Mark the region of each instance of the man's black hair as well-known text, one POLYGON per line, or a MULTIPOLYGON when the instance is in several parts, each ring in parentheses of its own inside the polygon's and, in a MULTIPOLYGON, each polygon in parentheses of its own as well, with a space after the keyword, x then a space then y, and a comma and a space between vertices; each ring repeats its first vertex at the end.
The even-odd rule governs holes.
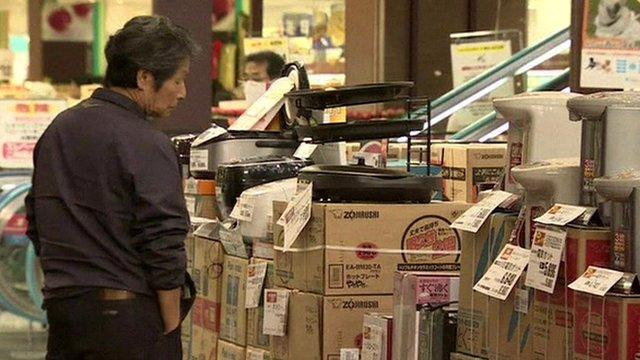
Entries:
POLYGON ((245 62, 253 62, 262 64, 265 63, 267 64, 267 73, 270 79, 274 79, 280 77, 285 64, 284 59, 279 55, 274 52, 270 51, 260 51, 262 52, 252 53, 246 57, 245 62))
POLYGON ((137 74, 139 70, 147 70, 154 76, 156 89, 160 88, 165 81, 175 74, 178 68, 183 61, 192 57, 199 51, 198 47, 185 29, 173 23, 165 17, 159 16, 139 16, 131 19, 123 27, 110 37, 105 48, 105 54, 108 64, 106 72, 104 86, 110 87, 137 88, 137 74))

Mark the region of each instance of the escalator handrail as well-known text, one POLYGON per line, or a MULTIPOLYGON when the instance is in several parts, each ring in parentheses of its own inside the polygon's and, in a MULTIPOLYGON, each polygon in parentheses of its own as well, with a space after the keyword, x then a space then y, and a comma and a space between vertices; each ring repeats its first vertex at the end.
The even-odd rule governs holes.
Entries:
MULTIPOLYGON (((492 124, 496 118, 496 112, 492 110, 492 112, 479 119, 452 135, 450 139, 458 141, 465 141, 467 137, 484 129, 483 128, 492 124)), ((547 91, 556 89, 564 84, 568 85, 570 73, 570 69, 565 69, 563 72, 552 79, 532 89, 531 91, 547 91)))
MULTIPOLYGON (((19 306, 11 302, 0 293, 0 307, 14 314, 25 318, 29 320, 44 323, 45 321, 44 311, 40 314, 34 314, 23 309, 19 306)), ((20 184, 15 187, 0 195, 0 211, 10 204, 25 193, 31 188, 31 184, 29 182, 20 184)), ((28 284, 28 286, 33 286, 33 284, 28 284)), ((37 306, 35 302, 33 306, 37 306)))
MULTIPOLYGON (((486 71, 455 88, 436 99, 431 104, 431 116, 433 118, 472 96, 481 90, 507 76, 512 76, 523 66, 529 62, 570 39, 570 30, 568 27, 561 30, 542 41, 532 46, 521 50, 508 59, 494 66, 486 71)), ((427 106, 415 110, 411 115, 411 118, 421 118, 427 115, 427 106)))

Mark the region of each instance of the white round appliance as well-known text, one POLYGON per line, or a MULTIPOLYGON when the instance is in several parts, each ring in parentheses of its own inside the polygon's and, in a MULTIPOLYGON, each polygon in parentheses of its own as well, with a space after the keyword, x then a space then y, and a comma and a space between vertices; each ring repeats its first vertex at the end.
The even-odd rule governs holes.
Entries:
POLYGON ((578 157, 580 153, 581 125, 569 121, 569 114, 566 106, 567 100, 581 95, 561 92, 535 92, 521 94, 510 97, 494 99, 493 104, 497 112, 509 122, 508 143, 508 162, 505 166, 506 180, 506 188, 509 192, 514 189, 515 182, 510 173, 510 169, 518 165, 555 158, 578 157))
POLYGON ((251 221, 240 220, 240 231, 245 241, 253 244, 253 252, 258 256, 265 258, 272 258, 271 252, 273 243, 271 227, 274 201, 290 201, 296 192, 297 186, 297 177, 268 183, 253 187, 243 191, 240 197, 240 202, 253 205, 253 209, 251 221))
POLYGON ((640 169, 640 156, 637 156, 640 145, 637 140, 640 133, 640 92, 626 91, 622 92, 600 92, 570 99, 567 103, 571 121, 581 122, 582 130, 582 141, 581 161, 583 169, 582 190, 582 204, 590 206, 598 206, 598 201, 593 182, 595 178, 605 175, 614 175, 625 169, 640 169))
POLYGON ((594 184, 597 194, 611 202, 612 215, 610 224, 613 235, 611 250, 611 267, 617 270, 635 273, 640 273, 640 175, 637 171, 627 170, 613 176, 607 176, 595 179, 594 184))
POLYGON ((566 158, 564 159, 553 159, 517 166, 512 169, 512 174, 516 182, 522 186, 526 193, 526 202, 538 205, 551 206, 556 203, 571 205, 578 205, 580 198, 580 181, 581 171, 579 162, 579 158, 566 158))

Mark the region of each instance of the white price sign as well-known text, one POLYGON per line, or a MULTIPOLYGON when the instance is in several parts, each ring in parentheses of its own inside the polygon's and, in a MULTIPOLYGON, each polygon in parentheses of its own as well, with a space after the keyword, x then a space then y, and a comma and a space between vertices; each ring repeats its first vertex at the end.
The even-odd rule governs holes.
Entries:
POLYGON ((451 226, 453 228, 475 233, 477 232, 492 212, 503 202, 514 194, 502 191, 495 191, 463 213, 459 218, 455 220, 451 226))
POLYGON ((263 334, 275 336, 286 336, 286 328, 288 312, 288 305, 290 293, 290 290, 280 289, 267 289, 264 294, 265 298, 264 308, 263 329, 263 334))
POLYGON ((237 227, 229 226, 223 223, 219 231, 219 237, 222 244, 227 254, 244 258, 248 258, 247 250, 242 237, 241 233, 237 227))
POLYGON ((246 287, 245 306, 247 308, 257 308, 259 304, 267 269, 267 262, 261 262, 256 264, 249 264, 247 272, 247 280, 246 287))
POLYGON ((528 263, 531 251, 511 244, 507 244, 503 249, 484 275, 473 288, 474 290, 495 298, 502 300, 506 300, 528 263))
POLYGON ((295 152, 293 156, 296 158, 304 160, 310 158, 315 151, 319 145, 306 143, 301 143, 295 152))
POLYGON ((578 218, 588 209, 584 207, 561 204, 556 204, 549 209, 546 213, 539 217, 533 220, 544 224, 563 226, 578 218))
POLYGON ((200 171, 202 170, 207 171, 209 166, 209 154, 208 150, 198 149, 191 149, 190 154, 190 170, 195 171, 200 171))
POLYGON ((238 199, 230 215, 230 217, 234 218, 238 220, 245 221, 249 222, 252 221, 254 210, 255 204, 255 200, 252 198, 248 199, 238 198, 238 199))
POLYGON ((604 296, 623 276, 623 272, 622 272, 593 266, 589 266, 585 272, 577 279, 569 285, 569 288, 578 291, 600 296, 604 296))
POLYGON ((525 285, 552 294, 554 291, 567 234, 564 229, 552 227, 538 226, 535 231, 531 251, 525 285))
POLYGON ((295 241, 311 217, 312 195, 313 184, 309 183, 304 189, 296 194, 288 205, 280 218, 276 223, 284 227, 284 250, 287 251, 295 241))

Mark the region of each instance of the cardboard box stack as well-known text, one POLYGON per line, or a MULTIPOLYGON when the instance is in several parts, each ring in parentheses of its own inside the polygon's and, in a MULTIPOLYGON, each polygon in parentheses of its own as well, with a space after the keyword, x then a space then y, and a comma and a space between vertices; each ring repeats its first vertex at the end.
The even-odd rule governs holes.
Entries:
POLYGON ((219 242, 214 240, 217 227, 211 225, 218 225, 213 223, 198 230, 194 239, 194 268, 192 276, 197 289, 197 296, 191 312, 192 322, 192 333, 191 354, 196 358, 211 359, 216 353, 216 346, 220 330, 220 305, 221 297, 223 260, 224 254, 222 246, 219 242))
POLYGON ((507 242, 515 225, 517 216, 510 214, 497 213, 492 215, 488 219, 476 234, 466 232, 462 232, 462 248, 460 278, 460 300, 458 312, 457 351, 462 353, 486 358, 515 359, 525 359, 531 348, 529 318, 527 314, 515 311, 515 298, 518 288, 514 289, 507 301, 503 302, 472 290, 473 286, 484 274, 507 242))
POLYGON ((432 164, 442 166, 443 185, 445 198, 454 201, 462 201, 472 203, 478 202, 478 192, 492 187, 500 181, 504 168, 507 148, 506 144, 434 144, 431 149, 431 158, 432 164))
POLYGON ((487 296, 472 289, 508 242, 516 222, 516 214, 493 213, 476 234, 464 232, 462 238, 460 300, 457 335, 457 354, 451 357, 463 359, 467 356, 490 359, 519 360, 566 359, 604 359, 623 358, 634 347, 622 349, 630 341, 636 341, 628 328, 623 336, 615 332, 627 325, 626 321, 640 315, 627 310, 626 306, 633 303, 635 297, 607 295, 604 299, 576 292, 566 287, 583 273, 589 265, 608 267, 611 237, 609 229, 605 228, 569 225, 563 228, 567 233, 564 256, 553 295, 525 286, 526 272, 522 275, 505 301, 487 296), (601 352, 608 345, 609 351, 601 352), (597 310, 591 307, 595 302, 597 310))
MULTIPOLYGON (((271 355, 273 359, 314 359, 331 360, 340 359, 340 349, 362 348, 363 339, 362 328, 365 315, 369 313, 391 314, 394 308, 393 281, 395 271, 458 271, 460 234, 449 227, 450 223, 469 207, 463 203, 404 204, 327 204, 313 203, 310 221, 302 231, 288 252, 282 251, 284 235, 282 226, 274 226, 275 258, 275 287, 290 289, 285 336, 272 336, 271 355), (450 251, 450 254, 430 254, 429 251, 450 251)), ((286 207, 286 203, 274 203, 274 217, 277 221, 286 207)))

